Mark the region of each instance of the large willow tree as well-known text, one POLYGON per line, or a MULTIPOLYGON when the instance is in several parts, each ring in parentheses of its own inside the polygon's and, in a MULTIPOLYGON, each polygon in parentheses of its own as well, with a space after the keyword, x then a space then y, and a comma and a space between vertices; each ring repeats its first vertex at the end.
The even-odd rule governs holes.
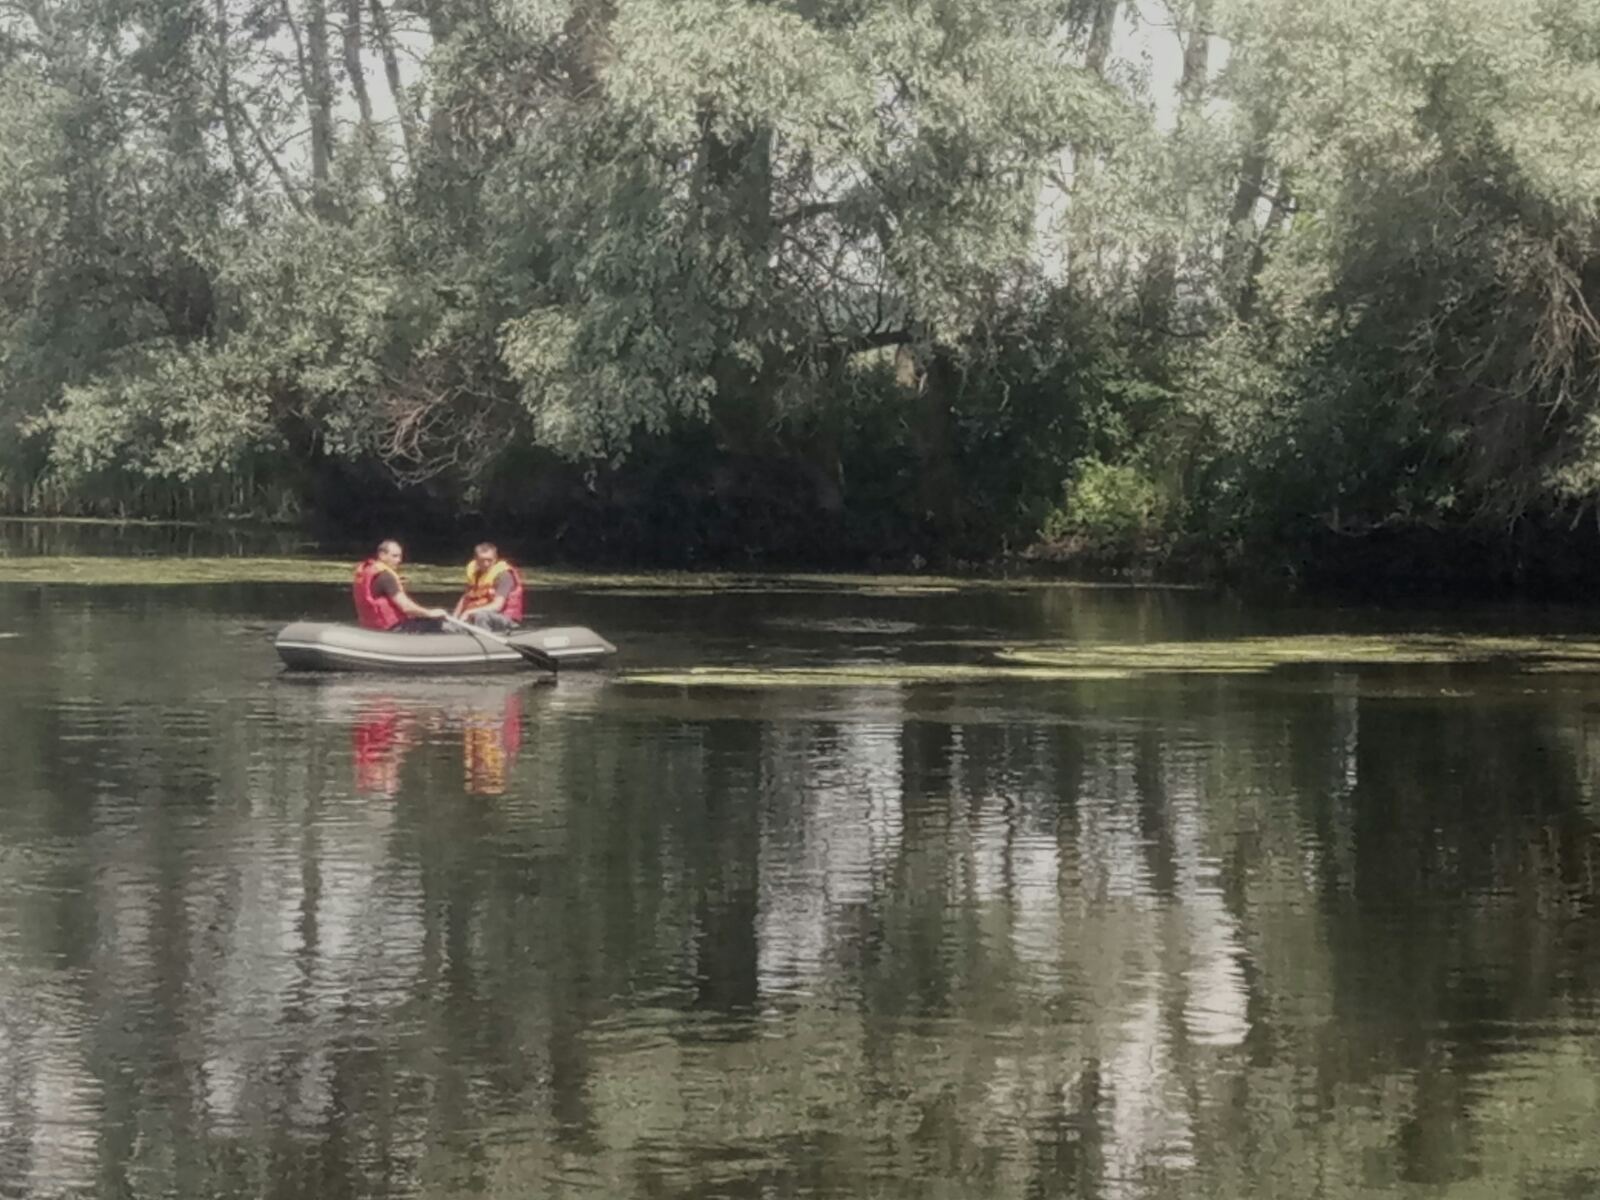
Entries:
POLYGON ((1027 275, 1039 189, 1061 148, 1103 125, 1107 96, 1063 55, 1051 6, 1019 0, 953 5, 542 2, 387 9, 381 2, 125 7, 87 0, 31 27, 15 20, 5 79, 25 104, 10 106, 4 151, 32 169, 11 179, 18 289, 6 298, 14 409, 63 473, 91 473, 116 465, 149 475, 197 478, 266 451, 380 456, 405 475, 476 466, 521 436, 573 455, 621 457, 636 434, 704 420, 736 446, 768 439, 790 411, 824 403, 861 353, 899 345, 922 361, 983 323, 1027 275), (426 69, 408 82, 396 45, 426 49, 426 69), (78 327, 90 310, 121 310, 90 332, 78 327), (103 295, 114 276, 128 294, 103 295))
POLYGON ((620 478, 637 462, 713 493, 731 468, 803 481, 809 504, 889 513, 871 535, 890 545, 914 526, 951 536, 957 508, 988 549, 1047 530, 1075 545, 1110 531, 1153 553, 1188 534, 1210 548, 1564 517, 1592 510, 1600 486, 1594 117, 1600 108, 1600 2, 1530 0, 788 0, 20 0, 0 13, 0 470, 14 493, 44 487, 52 503, 182 485, 204 505, 249 504, 253 479, 305 498, 328 463, 502 500, 536 490, 529 471, 565 459, 620 478))

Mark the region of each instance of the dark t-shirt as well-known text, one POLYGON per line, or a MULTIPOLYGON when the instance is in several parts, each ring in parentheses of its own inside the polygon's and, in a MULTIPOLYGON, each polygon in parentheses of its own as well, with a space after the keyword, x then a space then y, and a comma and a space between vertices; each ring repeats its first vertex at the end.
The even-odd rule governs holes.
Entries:
POLYGON ((393 572, 383 571, 375 574, 370 585, 371 594, 375 597, 382 597, 393 598, 398 595, 401 589, 397 576, 393 572))

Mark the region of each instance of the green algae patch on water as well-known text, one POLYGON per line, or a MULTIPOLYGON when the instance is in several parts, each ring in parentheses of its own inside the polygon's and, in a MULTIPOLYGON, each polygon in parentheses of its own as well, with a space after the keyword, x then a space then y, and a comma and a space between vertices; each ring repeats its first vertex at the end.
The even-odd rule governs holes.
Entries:
POLYGON ((898 598, 957 594, 964 589, 956 584, 939 584, 905 583, 897 585, 878 585, 855 588, 851 589, 853 593, 865 596, 898 598))
POLYGON ((675 672, 644 672, 622 675, 620 683, 653 686, 736 688, 788 688, 879 687, 900 685, 959 684, 1022 681, 1054 682, 1120 680, 1131 677, 1131 671, 1103 668, 1016 667, 1001 665, 884 663, 880 664, 848 664, 824 667, 704 667, 675 672))
MULTIPOLYGON (((640 598, 745 595, 858 595, 874 598, 913 599, 969 592, 996 592, 1046 589, 1101 590, 1134 586, 1039 579, 992 579, 910 575, 717 572, 598 572, 523 565, 519 568, 528 585, 640 598)), ((356 559, 242 555, 210 556, 139 555, 133 556, 0 555, 0 583, 69 583, 79 585, 152 585, 255 583, 348 583, 356 559)), ((466 551, 459 562, 442 565, 407 562, 400 571, 412 588, 460 588, 466 551)))
MULTIPOLYGON (((32 557, 0 558, 0 583, 61 584, 75 586, 168 586, 246 584, 323 584, 349 587, 354 562, 252 556, 248 557, 82 557, 66 558, 32 557)), ((461 569, 407 563, 400 571, 410 589, 460 590, 461 569)))
MULTIPOLYGON (((356 560, 252 556, 200 557, 152 556, 123 557, 99 556, 65 557, 19 556, 0 558, 0 583, 68 584, 78 586, 161 586, 238 584, 310 584, 349 585, 356 560)), ((533 587, 588 587, 609 592, 639 587, 655 579, 658 594, 694 594, 696 589, 709 593, 718 590, 705 577, 683 580, 636 575, 609 576, 555 571, 523 570, 524 579, 533 587)), ((463 584, 463 566, 406 562, 399 570, 409 589, 459 591, 463 584)))
POLYGON ((56 557, 26 556, 0 559, 0 583, 68 584, 78 586, 121 585, 165 586, 191 584, 348 582, 351 565, 308 559, 257 557, 56 557))
POLYGON ((1185 674, 1266 672, 1293 665, 1362 666, 1493 665, 1538 672, 1600 670, 1600 641, 1557 637, 1454 636, 1427 634, 1399 635, 1311 635, 1295 637, 1262 637, 1180 642, 1124 643, 1091 642, 1011 647, 997 652, 998 659, 1024 665, 1121 669, 1142 673, 1180 673, 1185 674))
POLYGON ((915 622, 853 617, 829 618, 779 617, 766 619, 763 623, 769 627, 806 632, 854 636, 860 635, 898 636, 912 633, 919 627, 915 622))
POLYGON ((856 595, 890 599, 913 599, 964 593, 1019 593, 1042 590, 1083 591, 1204 591, 1199 585, 1077 581, 1048 578, 967 577, 943 575, 789 572, 785 573, 715 572, 668 572, 612 575, 552 570, 523 569, 524 577, 554 585, 626 595, 661 596, 704 593, 764 595, 805 594, 856 595))
POLYGON ((1521 668, 1525 673, 1541 675, 1581 675, 1600 674, 1600 658, 1586 659, 1552 658, 1524 664, 1521 668))

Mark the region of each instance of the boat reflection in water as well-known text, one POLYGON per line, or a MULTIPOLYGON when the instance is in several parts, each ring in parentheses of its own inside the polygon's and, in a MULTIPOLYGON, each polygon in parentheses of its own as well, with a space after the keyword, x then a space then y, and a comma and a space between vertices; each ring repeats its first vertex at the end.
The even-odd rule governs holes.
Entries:
POLYGON ((360 795, 394 798, 400 790, 402 769, 414 749, 423 744, 436 745, 459 739, 464 789, 469 795, 494 796, 505 794, 508 774, 522 747, 527 696, 539 683, 526 678, 454 680, 436 679, 399 680, 392 679, 328 680, 318 685, 320 716, 330 722, 348 722, 355 791, 360 795))

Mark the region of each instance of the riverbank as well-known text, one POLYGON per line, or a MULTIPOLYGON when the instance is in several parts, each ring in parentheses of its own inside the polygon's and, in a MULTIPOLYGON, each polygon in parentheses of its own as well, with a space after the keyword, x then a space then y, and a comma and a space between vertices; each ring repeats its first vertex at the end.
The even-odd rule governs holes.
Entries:
POLYGON ((41 578, 52 571, 97 580, 106 571, 71 560, 112 557, 151 561, 123 581, 145 574, 178 582, 244 578, 260 581, 311 581, 342 572, 380 536, 400 536, 413 563, 439 563, 453 578, 465 547, 485 536, 549 583, 595 578, 705 581, 704 586, 725 586, 731 579, 827 579, 841 586, 885 586, 886 579, 917 583, 1178 587, 1375 601, 1504 600, 1583 602, 1600 591, 1600 561, 1590 529, 1566 526, 1502 531, 1476 526, 1416 529, 1389 527, 1356 534, 1322 529, 1296 540, 1206 542, 1194 537, 1152 538, 1118 546, 1076 537, 983 556, 876 553, 812 556, 796 553, 742 554, 686 562, 669 547, 634 546, 629 553, 557 536, 516 521, 462 520, 452 528, 426 519, 413 531, 402 519, 363 533, 253 520, 165 520, 0 515, 0 578, 41 578), (226 566, 228 559, 263 559, 249 568, 226 566))

